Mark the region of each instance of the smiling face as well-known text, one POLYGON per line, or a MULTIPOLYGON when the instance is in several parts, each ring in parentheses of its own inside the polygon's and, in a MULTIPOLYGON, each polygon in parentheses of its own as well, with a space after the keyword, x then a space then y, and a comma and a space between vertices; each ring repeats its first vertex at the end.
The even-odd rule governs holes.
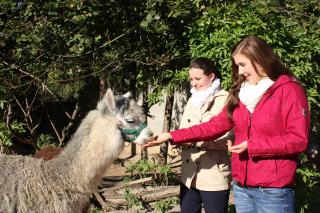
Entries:
POLYGON ((252 64, 249 58, 244 55, 240 53, 234 55, 233 59, 235 64, 238 68, 238 72, 239 76, 243 76, 246 81, 250 84, 256 85, 262 78, 267 76, 260 65, 255 63, 256 64, 252 64))
POLYGON ((189 78, 191 86, 197 91, 203 91, 210 87, 215 77, 216 76, 212 73, 211 73, 208 75, 206 75, 202 69, 193 67, 189 69, 189 78))

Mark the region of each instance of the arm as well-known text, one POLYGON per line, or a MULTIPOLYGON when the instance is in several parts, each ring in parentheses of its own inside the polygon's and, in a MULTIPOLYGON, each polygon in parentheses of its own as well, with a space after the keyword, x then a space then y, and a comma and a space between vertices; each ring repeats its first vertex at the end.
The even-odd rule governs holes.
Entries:
POLYGON ((179 130, 171 131, 170 133, 173 140, 172 144, 177 144, 189 142, 204 141, 213 140, 218 138, 225 134, 225 133, 233 127, 233 123, 227 118, 227 112, 226 107, 225 107, 222 112, 218 114, 219 115, 213 117, 207 122, 202 123, 198 125, 193 126, 189 128, 184 128, 179 130))
POLYGON ((209 121, 188 128, 184 128, 179 130, 172 131, 169 133, 164 133, 160 134, 154 138, 154 140, 147 143, 142 147, 149 147, 159 145, 169 140, 174 140, 170 142, 174 145, 183 143, 201 141, 201 140, 205 141, 212 140, 218 138, 224 134, 233 127, 233 123, 227 118, 226 106, 223 111, 216 116, 212 117, 209 121))
POLYGON ((302 152, 307 148, 308 142, 309 131, 310 123, 310 115, 307 100, 305 96, 304 92, 301 87, 296 84, 292 84, 283 90, 282 96, 282 100, 281 113, 282 119, 285 119, 285 126, 282 134, 271 137, 262 137, 256 136, 249 139, 248 144, 248 151, 249 157, 253 157, 258 156, 263 157, 296 155, 302 152))

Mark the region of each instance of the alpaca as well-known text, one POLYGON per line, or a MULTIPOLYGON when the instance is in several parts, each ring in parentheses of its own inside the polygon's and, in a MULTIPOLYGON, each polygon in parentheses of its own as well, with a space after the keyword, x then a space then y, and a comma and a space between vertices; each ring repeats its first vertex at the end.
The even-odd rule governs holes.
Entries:
POLYGON ((24 156, 0 155, 0 213, 75 213, 84 212, 88 206, 89 198, 102 179, 103 175, 108 167, 120 154, 124 147, 124 138, 125 134, 123 130, 135 130, 136 133, 132 141, 138 144, 143 144, 152 137, 151 132, 144 124, 145 120, 145 116, 141 107, 137 105, 135 101, 129 99, 128 96, 114 96, 112 91, 108 89, 105 95, 98 104, 96 109, 89 112, 87 116, 83 119, 79 127, 63 151, 56 157, 47 161, 24 156))

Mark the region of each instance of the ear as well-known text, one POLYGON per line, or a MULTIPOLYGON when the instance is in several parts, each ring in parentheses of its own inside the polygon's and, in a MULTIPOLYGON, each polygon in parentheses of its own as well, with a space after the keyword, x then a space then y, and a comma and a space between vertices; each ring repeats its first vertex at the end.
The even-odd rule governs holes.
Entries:
POLYGON ((103 112, 107 109, 104 108, 107 108, 110 112, 114 112, 116 107, 114 94, 113 93, 111 89, 109 88, 108 87, 106 94, 104 95, 102 99, 98 104, 97 109, 103 112))
POLYGON ((131 92, 128 92, 122 96, 126 98, 131 98, 132 97, 132 93, 131 92))
POLYGON ((109 87, 108 89, 105 96, 106 100, 106 103, 107 107, 111 112, 115 110, 116 107, 114 94, 113 93, 111 89, 109 87))
POLYGON ((210 73, 209 77, 212 82, 215 78, 215 74, 214 73, 210 73))

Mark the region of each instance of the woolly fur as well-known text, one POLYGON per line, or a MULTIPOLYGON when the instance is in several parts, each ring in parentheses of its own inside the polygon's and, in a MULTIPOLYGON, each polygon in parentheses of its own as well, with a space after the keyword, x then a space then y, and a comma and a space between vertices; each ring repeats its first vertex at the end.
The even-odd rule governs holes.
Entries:
MULTIPOLYGON (((123 139, 119 127, 129 125, 134 127, 132 123, 129 124, 125 122, 125 116, 129 116, 134 117, 136 121, 134 125, 137 126, 146 119, 142 110, 134 101, 126 101, 126 107, 117 104, 117 98, 115 98, 111 90, 108 90, 104 98, 99 102, 96 110, 91 110, 82 122, 66 148, 54 159, 47 161, 24 156, 0 155, 0 213, 77 213, 85 211, 88 205, 89 197, 98 185, 99 185, 104 173, 108 167, 120 154, 124 146, 123 139), (120 122, 117 118, 121 118, 120 122)), ((142 140, 147 140, 150 135, 145 135, 142 140)), ((122 104, 124 97, 121 97, 122 104)))

